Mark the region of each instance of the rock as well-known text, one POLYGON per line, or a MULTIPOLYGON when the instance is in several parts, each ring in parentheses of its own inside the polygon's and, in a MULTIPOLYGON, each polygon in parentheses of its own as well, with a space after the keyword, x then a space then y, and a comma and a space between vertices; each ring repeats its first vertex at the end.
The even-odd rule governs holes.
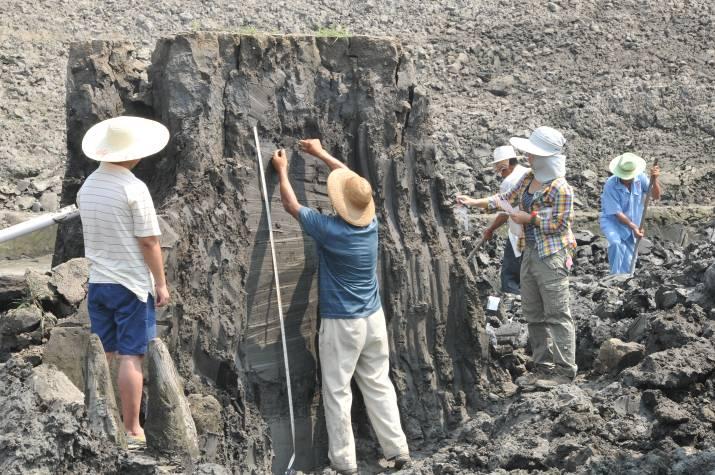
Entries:
POLYGON ((224 466, 213 463, 204 463, 206 464, 201 464, 196 467, 192 475, 230 475, 230 473, 224 466))
POLYGON ((107 360, 101 341, 97 335, 93 334, 89 336, 86 351, 84 371, 85 382, 84 389, 84 400, 89 421, 89 428, 95 435, 106 438, 121 447, 126 448, 127 444, 124 427, 117 406, 110 369, 107 360))
POLYGON ((82 301, 85 297, 87 292, 86 286, 89 278, 89 261, 85 258, 75 258, 57 266, 52 271, 50 282, 56 288, 58 293, 64 297, 70 304, 75 305, 82 301))
POLYGON ((711 474, 715 473, 715 450, 710 449, 699 451, 691 455, 686 455, 672 467, 672 471, 673 475, 678 475, 711 474))
POLYGON ((18 198, 17 197, 16 203, 17 209, 24 210, 30 210, 35 202, 36 201, 34 197, 30 196, 22 196, 18 198))
POLYGON ((33 305, 12 309, 0 316, 0 351, 14 351, 25 347, 29 344, 31 340, 27 338, 23 338, 19 335, 34 331, 42 324, 42 310, 33 305))
POLYGON ((496 96, 503 97, 508 95, 514 83, 514 77, 510 75, 498 77, 486 84, 486 89, 491 93, 496 96))
POLYGON ((17 304, 15 303, 25 297, 26 297, 26 286, 22 277, 13 275, 0 275, 0 305, 3 308, 10 308, 17 304))
POLYGON ((176 454, 189 457, 193 462, 199 458, 199 450, 196 426, 192 417, 190 405, 184 394, 184 389, 167 348, 161 340, 157 338, 150 341, 147 355, 149 375, 148 380, 148 397, 145 429, 148 448, 164 454, 176 454))
POLYGON ((57 193, 51 192, 46 192, 42 194, 39 200, 39 204, 44 211, 52 212, 57 210, 59 206, 59 198, 57 193))
POLYGON ((222 409, 220 404, 212 395, 190 394, 188 399, 193 419, 195 423, 197 432, 200 435, 207 433, 220 434, 223 430, 223 424, 221 415, 222 409))
POLYGON ((658 390, 646 390, 642 396, 642 400, 645 406, 652 410, 658 420, 666 424, 677 424, 688 421, 692 417, 675 402, 664 396, 658 390))
POLYGON ((594 309, 594 314, 603 319, 617 319, 621 318, 623 311, 623 300, 621 300, 620 295, 612 290, 603 293, 600 299, 601 303, 594 309))
POLYGON ((450 73, 457 74, 461 71, 462 67, 463 67, 461 63, 456 62, 451 64, 447 67, 447 68, 450 73))
POLYGON ((666 310, 670 309, 674 307, 679 303, 680 297, 678 293, 674 290, 664 287, 662 287, 657 290, 655 297, 657 307, 666 310))
POLYGON ((577 245, 580 246, 592 243, 596 238, 593 232, 586 230, 579 230, 574 232, 574 235, 576 239, 577 245))
POLYGON ((650 329, 647 336, 646 347, 648 353, 652 353, 665 350, 669 348, 680 347, 697 339, 700 332, 700 325, 691 322, 674 312, 664 312, 650 319, 650 329))
POLYGON ((601 345, 597 359, 596 367, 599 371, 604 373, 609 372, 617 373, 628 367, 636 365, 642 360, 645 355, 645 346, 641 344, 633 342, 624 342, 617 338, 613 338, 608 340, 601 345))
POLYGON ((648 355, 638 366, 624 370, 621 374, 621 379, 624 384, 641 388, 666 389, 672 389, 683 388, 700 381, 704 381, 715 369, 715 351, 711 343, 699 341, 677 348, 670 349, 648 355))
POLYGON ((711 297, 711 298, 715 298, 715 264, 712 264, 706 271, 704 277, 705 288, 711 297))
POLYGON ((29 294, 28 297, 32 300, 38 302, 46 301, 48 302, 55 299, 55 293, 50 287, 50 278, 47 274, 41 273, 31 269, 28 269, 25 274, 24 279, 29 294))
POLYGON ((46 364, 42 364, 34 368, 17 357, 12 357, 5 363, 0 363, 0 458, 0 472, 5 473, 118 473, 117 468, 118 453, 115 445, 93 437, 86 429, 87 420, 85 416, 84 396, 81 391, 72 384, 63 373, 46 364))
POLYGON ((32 388, 37 394, 42 402, 47 405, 55 403, 79 405, 84 406, 84 396, 80 390, 70 381, 64 373, 46 364, 43 364, 33 369, 33 374, 29 381, 32 388))
POLYGON ((83 365, 90 332, 88 328, 76 327, 54 327, 46 344, 43 356, 43 361, 47 364, 51 364, 57 367, 61 371, 78 387, 85 388, 83 365))

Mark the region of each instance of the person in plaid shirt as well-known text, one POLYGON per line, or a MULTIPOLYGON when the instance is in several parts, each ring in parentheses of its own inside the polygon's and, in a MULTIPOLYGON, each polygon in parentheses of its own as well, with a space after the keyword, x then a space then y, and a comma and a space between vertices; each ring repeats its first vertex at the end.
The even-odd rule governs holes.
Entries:
POLYGON ((521 288, 523 312, 527 322, 534 365, 532 371, 518 378, 516 382, 523 389, 550 389, 559 384, 572 383, 577 371, 575 360, 575 326, 570 311, 569 275, 572 264, 571 251, 577 246, 572 230, 574 192, 565 177, 565 157, 562 153, 566 140, 560 132, 550 127, 539 127, 533 131, 528 139, 516 137, 509 140, 511 144, 526 155, 532 168, 511 190, 487 198, 475 199, 462 195, 457 196, 457 203, 493 210, 500 208, 508 212, 513 220, 525 228, 518 247, 524 252, 521 267, 521 288), (519 204, 520 210, 513 210, 519 204))

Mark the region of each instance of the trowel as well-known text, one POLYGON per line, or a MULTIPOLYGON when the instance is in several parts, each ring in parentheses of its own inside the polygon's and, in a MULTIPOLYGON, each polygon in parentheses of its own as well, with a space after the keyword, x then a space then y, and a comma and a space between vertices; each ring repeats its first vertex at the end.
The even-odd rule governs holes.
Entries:
MULTIPOLYGON (((478 271, 479 267, 477 259, 477 253, 482 246, 486 242, 483 236, 475 245, 471 251, 467 256, 467 260, 472 266, 475 273, 478 271)), ((502 212, 498 212, 496 216, 507 214, 502 212)))

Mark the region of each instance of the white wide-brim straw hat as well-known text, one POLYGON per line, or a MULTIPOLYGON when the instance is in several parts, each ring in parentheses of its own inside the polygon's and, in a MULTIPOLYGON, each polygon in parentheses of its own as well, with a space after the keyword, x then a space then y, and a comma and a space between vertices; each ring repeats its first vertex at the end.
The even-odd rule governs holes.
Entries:
POLYGON ((643 173, 646 167, 646 163, 644 159, 630 152, 627 152, 612 159, 609 165, 609 168, 612 174, 623 180, 631 180, 642 173, 643 173))
POLYGON ((370 224, 375 215, 375 206, 372 194, 372 189, 368 181, 349 169, 345 168, 339 168, 334 170, 329 174, 327 184, 329 198, 335 210, 340 217, 353 226, 364 227, 370 224))
POLYGON ((533 131, 528 139, 520 137, 512 137, 509 141, 513 147, 525 153, 536 156, 545 157, 556 155, 561 153, 566 142, 566 140, 560 132, 550 127, 543 126, 537 128, 533 131))
POLYGON ((170 135, 168 129, 159 122, 143 118, 130 116, 121 116, 105 120, 91 127, 84 136, 82 143, 82 149, 85 155, 91 159, 103 162, 120 162, 139 159, 155 154, 162 150, 168 142, 170 135))
POLYGON ((509 145, 504 145, 506 146, 501 146, 496 148, 493 153, 493 159, 489 164, 496 164, 496 163, 518 157, 513 147, 509 145))

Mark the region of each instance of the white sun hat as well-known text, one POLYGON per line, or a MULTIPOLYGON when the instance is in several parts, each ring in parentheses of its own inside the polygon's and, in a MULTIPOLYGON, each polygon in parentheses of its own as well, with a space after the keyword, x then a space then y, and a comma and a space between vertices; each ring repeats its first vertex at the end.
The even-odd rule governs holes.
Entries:
POLYGON ((630 180, 643 173, 646 167, 646 163, 644 159, 630 152, 625 153, 612 159, 609 165, 609 168, 612 173, 619 178, 625 180, 630 180))
POLYGON ((566 140, 560 132, 550 127, 544 126, 537 128, 533 131, 528 139, 519 137, 514 137, 510 139, 510 143, 517 149, 525 153, 542 157, 547 157, 560 154, 566 142, 566 140))
POLYGON ((506 160, 513 158, 517 158, 516 152, 513 147, 509 145, 504 145, 506 146, 501 146, 496 148, 493 153, 493 160, 488 164, 494 164, 506 160))
POLYGON ((168 130, 165 126, 158 122, 144 118, 128 116, 121 116, 109 119, 96 124, 89 129, 82 140, 82 149, 85 155, 91 159, 104 162, 119 162, 140 159, 157 153, 165 147, 169 140, 170 135, 168 130))

